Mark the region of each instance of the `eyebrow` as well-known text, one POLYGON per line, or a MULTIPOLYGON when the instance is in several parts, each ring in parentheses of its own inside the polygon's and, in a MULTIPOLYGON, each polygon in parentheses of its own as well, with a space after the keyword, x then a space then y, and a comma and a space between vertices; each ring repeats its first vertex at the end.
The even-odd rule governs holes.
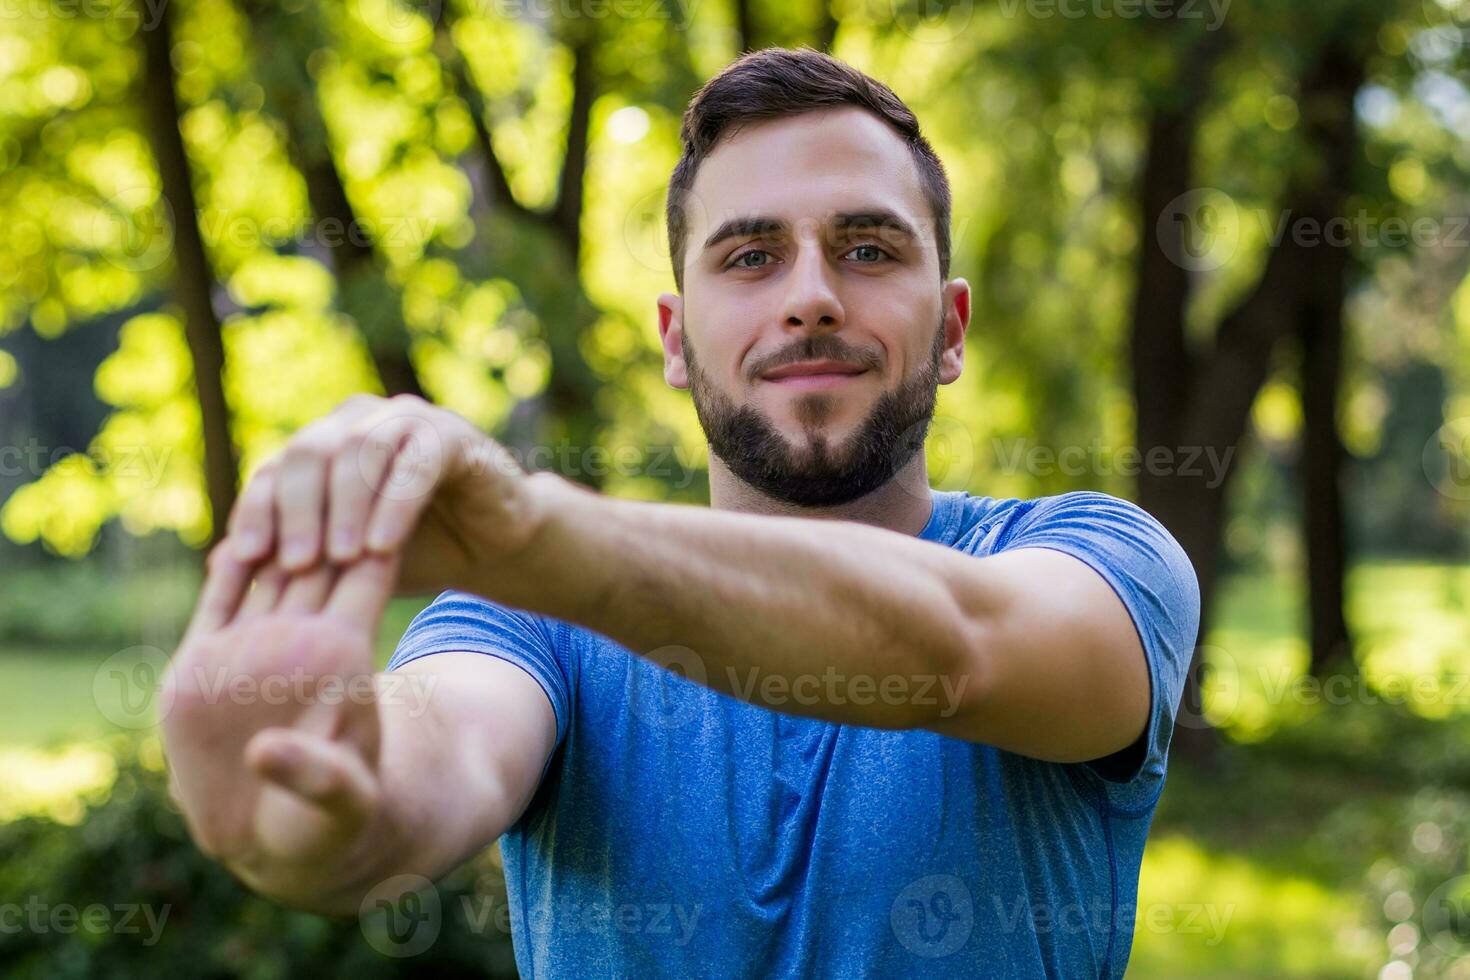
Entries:
MULTIPOLYGON (((908 222, 892 211, 878 209, 855 212, 839 212, 831 217, 830 226, 833 231, 846 232, 864 229, 881 229, 909 240, 916 238, 917 234, 908 222)), ((704 242, 703 249, 707 250, 730 238, 752 235, 778 235, 787 232, 788 226, 784 220, 773 216, 759 215, 733 217, 719 225, 704 242)))

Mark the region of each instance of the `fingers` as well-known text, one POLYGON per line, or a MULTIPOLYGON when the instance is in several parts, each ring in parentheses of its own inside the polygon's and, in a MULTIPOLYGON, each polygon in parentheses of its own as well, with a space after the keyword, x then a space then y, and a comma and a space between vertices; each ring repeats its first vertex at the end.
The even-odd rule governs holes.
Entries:
POLYGON ((400 559, 397 553, 389 555, 367 554, 343 570, 337 580, 325 607, 326 612, 349 622, 363 624, 375 629, 394 590, 400 559))
POLYGON ((375 552, 384 553, 397 549, 414 529, 444 474, 444 443, 431 421, 409 416, 385 428, 385 434, 395 438, 397 448, 376 495, 376 501, 366 529, 365 547, 375 552))
POLYGON ((289 447, 282 463, 275 505, 281 539, 278 554, 282 566, 288 571, 300 571, 312 565, 320 553, 321 533, 325 512, 326 491, 325 482, 330 459, 326 450, 318 447, 317 438, 295 442, 289 447))
POLYGON ((384 496, 412 495, 426 503, 439 476, 437 468, 413 486, 403 487, 400 458, 406 453, 416 460, 431 457, 437 462, 439 442, 433 423, 418 413, 418 407, 412 400, 401 402, 360 421, 359 428, 335 456, 331 476, 331 496, 328 504, 330 535, 328 553, 332 559, 344 563, 356 558, 366 545, 373 514, 384 496))
POLYGON ((391 402, 378 396, 358 395, 345 401, 329 415, 305 427, 288 442, 286 449, 257 470, 238 500, 230 521, 230 535, 236 542, 238 556, 247 561, 264 559, 275 548, 289 571, 311 566, 320 552, 323 505, 327 489, 324 485, 332 456, 348 434, 365 418, 385 410, 391 402))
POLYGON ((251 563, 239 559, 232 541, 227 538, 214 547, 207 560, 208 573, 184 636, 185 643, 199 635, 217 630, 227 625, 236 614, 250 580, 251 563))
POLYGON ((345 564, 358 556, 363 546, 365 531, 375 498, 391 464, 397 448, 395 436, 373 430, 365 438, 355 441, 333 459, 329 479, 330 488, 327 523, 328 531, 327 554, 332 561, 345 564))
POLYGON ((314 613, 322 609, 338 575, 338 568, 322 561, 305 572, 291 576, 276 606, 276 611, 284 613, 314 613))
POLYGON ((237 618, 244 619, 269 613, 275 609, 286 586, 289 575, 274 561, 261 568, 256 576, 253 587, 242 604, 237 618))
POLYGON ((275 494, 276 482, 275 465, 267 464, 259 469, 238 498, 230 522, 229 538, 235 542, 235 554, 243 561, 256 561, 266 556, 275 545, 275 494))
POLYGON ((335 818, 350 822, 362 821, 374 813, 377 803, 377 782, 367 765, 351 747, 294 729, 270 728, 256 733, 245 747, 246 766, 259 777, 290 792, 327 811, 335 818))

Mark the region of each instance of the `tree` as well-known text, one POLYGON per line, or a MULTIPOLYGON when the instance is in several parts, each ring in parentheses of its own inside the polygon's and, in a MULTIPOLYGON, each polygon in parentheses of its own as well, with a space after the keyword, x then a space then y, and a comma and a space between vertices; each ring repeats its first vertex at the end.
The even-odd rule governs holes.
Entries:
POLYGON ((211 300, 215 279, 198 224, 191 169, 179 128, 179 104, 174 90, 172 28, 173 8, 170 4, 161 9, 156 27, 138 31, 145 65, 143 99, 151 142, 166 201, 173 216, 174 260, 174 294, 182 309, 202 423, 207 493, 213 518, 212 541, 223 538, 226 516, 232 510, 238 486, 238 466, 222 379, 224 353, 219 320, 211 300))
MULTIPOLYGON (((1147 151, 1139 182, 1138 220, 1147 233, 1138 254, 1132 334, 1132 374, 1140 449, 1202 447, 1219 452, 1236 450, 1246 436, 1250 410, 1283 342, 1300 343, 1307 426, 1303 464, 1313 669, 1351 661, 1351 644, 1342 610, 1345 563, 1341 485, 1344 454, 1337 429, 1344 305, 1349 275, 1348 249, 1290 233, 1269 244, 1262 275, 1221 319, 1204 349, 1192 349, 1187 335, 1192 289, 1190 256, 1206 214, 1196 199, 1195 150, 1202 106, 1226 39, 1208 34, 1184 55, 1175 97, 1156 108, 1148 125, 1147 151)), ((1297 100, 1303 116, 1302 150, 1276 209, 1294 221, 1309 221, 1320 229, 1345 212, 1361 150, 1353 107, 1383 15, 1364 10, 1333 25, 1307 55, 1297 100)), ((1139 502, 1168 526, 1192 558, 1200 581, 1202 604, 1201 636, 1206 635, 1217 581, 1229 477, 1212 488, 1204 480, 1143 468, 1139 477, 1139 502)), ((1200 729, 1181 729, 1183 746, 1198 745, 1200 729)), ((1191 683, 1197 700, 1201 663, 1194 663, 1191 683)))
POLYGON ((426 396, 411 357, 412 344, 402 314, 402 298, 388 280, 373 245, 374 232, 360 220, 349 197, 332 150, 332 138, 316 99, 316 88, 307 70, 312 55, 328 44, 315 5, 287 14, 275 0, 245 0, 244 6, 250 14, 257 76, 266 94, 266 105, 282 124, 292 161, 301 174, 336 277, 341 306, 358 326, 386 393, 426 396))

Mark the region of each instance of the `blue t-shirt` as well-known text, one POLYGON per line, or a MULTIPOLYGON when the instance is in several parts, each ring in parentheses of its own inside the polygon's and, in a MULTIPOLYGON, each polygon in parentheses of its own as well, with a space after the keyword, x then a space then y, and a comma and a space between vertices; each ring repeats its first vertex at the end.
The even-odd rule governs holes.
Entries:
POLYGON ((1073 554, 1099 572, 1126 604, 1146 651, 1152 694, 1148 727, 1137 744, 1107 759, 1083 764, 1055 764, 922 730, 878 730, 787 715, 713 691, 691 680, 703 667, 689 651, 668 647, 657 655, 665 669, 588 629, 451 590, 439 595, 409 626, 387 669, 439 651, 481 652, 520 665, 542 686, 556 715, 556 747, 528 810, 501 839, 517 968, 526 978, 645 975, 894 977, 942 974, 1009 978, 1122 977, 1128 959, 1135 920, 1138 872, 1147 832, 1164 780, 1167 749, 1199 625, 1196 575, 1181 548, 1153 517, 1131 502, 1093 491, 1021 500, 932 490, 934 508, 919 538, 980 557, 1027 546, 1073 554))

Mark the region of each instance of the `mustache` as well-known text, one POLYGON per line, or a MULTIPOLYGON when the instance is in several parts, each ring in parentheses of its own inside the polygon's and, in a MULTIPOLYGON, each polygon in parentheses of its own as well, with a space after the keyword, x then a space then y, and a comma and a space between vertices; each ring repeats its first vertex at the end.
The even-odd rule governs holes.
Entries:
POLYGON ((874 351, 849 346, 832 335, 810 336, 771 355, 758 360, 749 372, 750 379, 754 380, 775 369, 789 364, 819 360, 831 360, 865 369, 876 370, 882 367, 882 358, 874 351))

